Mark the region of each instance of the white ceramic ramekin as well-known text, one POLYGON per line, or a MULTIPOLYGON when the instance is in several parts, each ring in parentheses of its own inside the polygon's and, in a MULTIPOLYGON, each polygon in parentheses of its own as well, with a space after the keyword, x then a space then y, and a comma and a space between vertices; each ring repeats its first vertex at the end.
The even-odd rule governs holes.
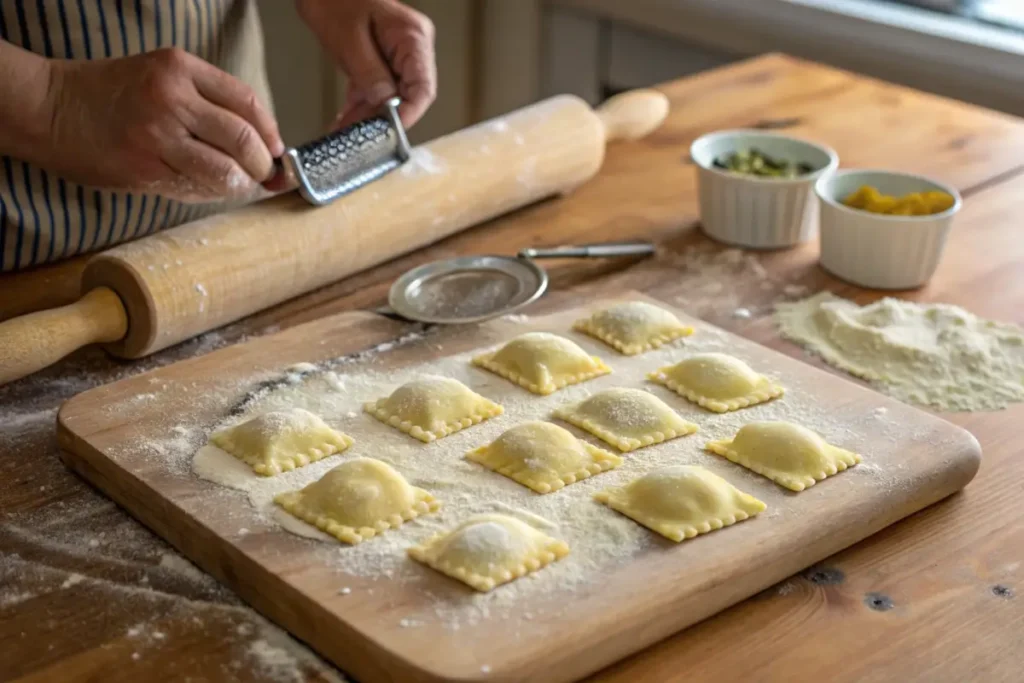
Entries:
POLYGON ((838 166, 838 156, 831 148, 779 134, 753 130, 732 130, 707 134, 694 141, 689 152, 698 169, 698 180, 700 215, 703 231, 713 239, 737 246, 767 249, 789 247, 813 239, 817 227, 818 211, 812 188, 819 179, 828 175, 838 166), (770 156, 794 162, 806 162, 817 170, 806 175, 791 179, 779 179, 737 174, 713 167, 714 160, 720 156, 755 147, 770 156))
POLYGON ((821 246, 820 263, 823 268, 839 278, 864 287, 879 289, 912 289, 925 284, 934 273, 939 263, 954 217, 962 207, 962 200, 955 188, 921 176, 876 170, 842 170, 818 181, 814 189, 820 201, 821 246), (901 216, 873 213, 845 206, 841 201, 864 185, 872 186, 884 195, 897 196, 926 191, 943 191, 954 197, 953 207, 941 213, 925 216, 901 216))

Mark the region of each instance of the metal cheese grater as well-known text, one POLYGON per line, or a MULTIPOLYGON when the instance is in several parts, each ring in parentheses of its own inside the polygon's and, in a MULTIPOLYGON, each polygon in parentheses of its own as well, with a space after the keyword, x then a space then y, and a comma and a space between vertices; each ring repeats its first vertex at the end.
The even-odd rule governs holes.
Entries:
POLYGON ((400 98, 394 97, 386 102, 381 116, 363 121, 298 147, 286 150, 283 163, 299 184, 300 194, 313 205, 323 206, 379 178, 398 167, 410 158, 410 146, 398 113, 400 98))

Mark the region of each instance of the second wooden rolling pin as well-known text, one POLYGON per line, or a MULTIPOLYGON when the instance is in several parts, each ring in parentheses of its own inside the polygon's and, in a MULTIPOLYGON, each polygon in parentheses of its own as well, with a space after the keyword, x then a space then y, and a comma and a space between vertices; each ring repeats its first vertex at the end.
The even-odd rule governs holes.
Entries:
POLYGON ((119 246, 90 259, 82 276, 82 299, 68 306, 0 322, 0 384, 28 375, 91 343, 104 343, 112 354, 126 358, 141 357, 439 240, 461 230, 535 201, 571 190, 598 173, 607 141, 638 138, 657 128, 668 114, 668 98, 654 90, 642 90, 619 94, 595 110, 578 97, 560 95, 439 139, 417 149, 404 166, 329 206, 313 209, 294 192, 119 246))

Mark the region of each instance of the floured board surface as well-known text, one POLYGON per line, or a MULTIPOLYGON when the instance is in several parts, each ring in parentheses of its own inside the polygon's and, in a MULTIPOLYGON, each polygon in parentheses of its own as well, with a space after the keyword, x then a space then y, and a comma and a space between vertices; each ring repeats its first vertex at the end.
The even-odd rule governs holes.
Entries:
POLYGON ((402 327, 363 312, 342 314, 89 391, 66 402, 59 415, 59 438, 67 464, 252 604, 360 681, 568 681, 584 676, 743 599, 963 487, 977 471, 981 452, 973 436, 949 423, 676 312, 697 330, 691 338, 633 358, 569 329, 576 319, 611 302, 595 301, 579 309, 455 330, 435 330, 394 343, 402 327), (552 408, 613 386, 647 388, 701 429, 697 434, 622 455, 625 465, 543 497, 461 457, 523 420, 549 419, 552 408), (268 501, 275 490, 298 488, 353 455, 384 459, 444 503, 436 518, 422 518, 353 548, 293 534, 282 528, 268 501), (285 405, 306 406, 357 440, 346 453, 238 490, 197 477, 192 460, 213 428, 259 410, 285 405), (531 576, 482 595, 405 557, 407 547, 478 512, 500 512, 547 521, 544 530, 569 542, 571 555, 531 576), (595 491, 627 482, 656 467, 674 463, 703 465, 769 505, 754 519, 675 545, 591 500, 595 491), (746 421, 784 419, 806 424, 834 444, 863 453, 865 463, 796 494, 702 449, 707 440, 729 437, 746 421), (423 372, 453 376, 506 407, 505 415, 431 444, 421 444, 361 412, 362 401, 386 395, 401 382, 423 372), (468 355, 534 329, 563 334, 606 361, 613 373, 543 398, 468 364, 468 355), (778 379, 788 390, 783 399, 724 415, 706 412, 643 377, 646 373, 698 351, 724 351, 778 379), (288 370, 297 363, 318 363, 318 369, 288 370), (373 353, 357 353, 384 341, 373 353))

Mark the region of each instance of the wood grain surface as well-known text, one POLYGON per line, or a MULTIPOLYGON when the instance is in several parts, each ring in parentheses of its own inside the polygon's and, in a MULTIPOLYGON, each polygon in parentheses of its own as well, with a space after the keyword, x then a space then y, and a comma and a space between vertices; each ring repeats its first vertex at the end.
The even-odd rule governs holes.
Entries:
MULTIPOLYGON (((554 290, 573 287, 579 297, 632 288, 645 290, 720 326, 802 359, 801 349, 779 340, 768 317, 771 304, 797 288, 825 289, 866 303, 883 295, 839 283, 817 268, 815 245, 752 256, 742 269, 697 270, 688 255, 711 258, 721 250, 698 235, 694 169, 687 162, 688 143, 703 133, 727 127, 764 126, 826 142, 840 154, 841 165, 915 170, 952 182, 966 197, 943 262, 930 285, 902 297, 959 304, 981 315, 1024 324, 1024 242, 1019 237, 1020 216, 1024 214, 1024 121, 782 56, 767 56, 663 86, 673 105, 667 124, 652 137, 610 149, 601 173, 571 197, 527 209, 277 307, 213 334, 134 364, 113 361, 95 350, 80 353, 39 376, 0 389, 0 412, 22 416, 0 442, 0 552, 32 563, 3 573, 2 591, 35 597, 0 605, 0 639, 18 646, 0 648, 0 679, 133 682, 141 680, 275 680, 258 661, 240 656, 235 632, 252 623, 228 593, 170 576, 157 565, 162 547, 57 461, 52 410, 72 393, 243 338, 383 302, 391 280, 413 265, 462 253, 512 253, 525 246, 636 238, 658 239, 664 255, 653 261, 548 263, 554 290), (84 542, 56 552, 43 539, 97 526, 112 530, 98 549, 84 542), (142 620, 168 636, 136 658, 138 646, 125 634, 142 620), (124 585, 154 586, 146 600, 125 599, 124 585), (69 571, 89 580, 61 591, 69 571), (732 316, 739 305, 753 312, 750 320, 732 316)), ((975 434, 985 453, 979 473, 966 491, 920 512, 807 571, 595 675, 593 680, 690 682, 694 680, 821 681, 1017 681, 1024 662, 1018 635, 1024 628, 1024 507, 1017 502, 1024 473, 1018 438, 1024 405, 1001 412, 944 416, 975 434)), ((300 660, 300 677, 330 681, 331 672, 300 660)))
MULTIPOLYGON (((362 351, 387 322, 365 313, 344 313, 92 390, 65 402, 59 414, 58 439, 65 463, 253 605, 364 683, 470 680, 571 682, 743 599, 962 488, 976 473, 981 452, 974 437, 960 428, 739 337, 726 340, 726 348, 781 377, 790 397, 809 394, 840 426, 858 434, 857 448, 881 478, 841 476, 795 497, 767 481, 745 484, 745 490, 773 507, 774 514, 670 549, 658 545, 641 550, 628 564, 589 577, 594 588, 572 594, 571 608, 554 614, 544 609, 557 592, 525 595, 508 615, 497 611, 466 629, 454 630, 427 622, 420 629, 401 628, 402 619, 419 620, 436 608, 437 595, 458 607, 473 593, 430 571, 424 584, 349 575, 318 560, 318 546, 267 523, 240 495, 227 499, 214 495, 218 486, 172 468, 143 449, 124 446, 158 440, 181 424, 211 424, 223 419, 243 395, 297 362, 316 362, 362 351), (902 437, 864 430, 864 417, 879 407, 906 431, 902 437), (132 399, 157 387, 164 387, 140 409, 132 399), (339 596, 339 585, 348 585, 359 598, 339 596)), ((571 335, 572 322, 615 300, 603 300, 532 318, 526 324, 495 323, 443 330, 372 359, 375 371, 416 365, 428 374, 439 345, 450 355, 504 341, 529 330, 571 335)), ((658 447, 687 453, 697 442, 680 441, 658 447)), ((711 327, 694 318, 695 336, 706 335, 711 327)), ((340 372, 357 373, 363 368, 353 363, 340 372)), ((604 356, 614 368, 614 352, 604 356)))

